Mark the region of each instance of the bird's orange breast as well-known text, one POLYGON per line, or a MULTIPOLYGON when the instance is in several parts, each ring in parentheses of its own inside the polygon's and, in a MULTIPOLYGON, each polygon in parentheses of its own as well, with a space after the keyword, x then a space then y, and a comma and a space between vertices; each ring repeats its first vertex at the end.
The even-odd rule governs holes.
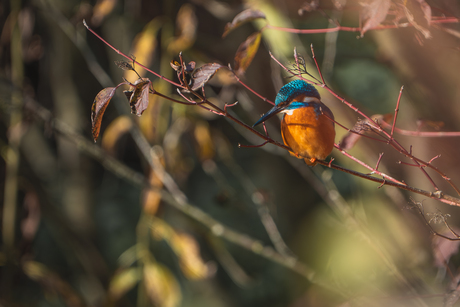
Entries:
POLYGON ((308 106, 292 110, 285 114, 281 122, 281 131, 284 143, 292 149, 291 154, 299 158, 304 158, 306 163, 310 165, 315 165, 315 159, 324 160, 330 154, 334 146, 335 135, 334 122, 330 119, 334 118, 332 112, 323 103, 312 103, 308 106))

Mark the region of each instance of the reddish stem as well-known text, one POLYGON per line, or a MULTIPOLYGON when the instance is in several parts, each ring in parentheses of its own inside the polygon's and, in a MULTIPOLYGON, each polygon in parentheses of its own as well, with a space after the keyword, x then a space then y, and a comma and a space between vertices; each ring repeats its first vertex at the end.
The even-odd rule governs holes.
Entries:
POLYGON ((92 29, 87 25, 86 20, 83 20, 83 23, 86 28, 99 39, 118 54, 122 56, 136 64, 141 67, 145 70, 151 73, 159 78, 168 82, 171 84, 175 85, 175 86, 183 88, 183 86, 179 84, 178 84, 171 80, 151 70, 143 65, 132 58, 128 56, 114 47, 109 43, 105 40, 92 29))
POLYGON ((402 94, 402 92, 404 88, 404 86, 401 86, 401 87, 398 98, 395 110, 394 118, 393 123, 390 134, 393 139, 393 136, 396 123, 397 117, 399 110, 400 101, 402 94))
POLYGON ((230 71, 231 71, 238 82, 255 95, 264 101, 270 103, 271 105, 275 105, 275 103, 269 100, 265 97, 261 95, 244 83, 237 75, 233 70, 229 63, 228 67, 230 71))
MULTIPOLYGON (((314 34, 336 32, 340 31, 347 32, 361 32, 362 28, 360 27, 351 27, 339 26, 331 28, 315 29, 297 29, 282 27, 275 26, 268 24, 264 28, 275 30, 291 33, 304 34, 314 34)), ((432 24, 455 23, 459 23, 459 19, 454 17, 433 17, 430 22, 432 24)), ((375 27, 369 30, 379 30, 401 28, 409 27, 414 26, 410 23, 405 23, 401 24, 396 24, 380 25, 375 27)))

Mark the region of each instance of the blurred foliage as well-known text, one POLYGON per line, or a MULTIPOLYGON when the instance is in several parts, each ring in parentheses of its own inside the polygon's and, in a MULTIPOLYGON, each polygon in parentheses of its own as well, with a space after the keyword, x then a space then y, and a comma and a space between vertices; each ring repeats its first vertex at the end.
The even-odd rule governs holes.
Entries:
MULTIPOLYGON (((428 14, 460 17, 460 4, 451 0, 427 1, 392 1, 410 12, 421 6, 406 29, 371 30, 383 20, 376 9, 390 10, 389 0, 367 1, 363 34, 346 32, 298 35, 272 29, 261 30, 266 24, 299 29, 331 28, 329 17, 345 25, 359 27, 360 0, 311 2, 254 0, 124 1, 109 0, 75 1, 44 0, 22 1, 13 0, 0 2, 0 198, 2 202, 2 247, 0 251, 0 305, 7 306, 432 306, 449 305, 443 298, 458 286, 458 245, 436 243, 416 210, 408 210, 409 194, 324 168, 308 166, 271 144, 260 148, 238 148, 238 144, 258 144, 262 141, 230 121, 195 106, 184 106, 150 94, 150 104, 141 117, 130 114, 130 106, 121 90, 116 92, 101 122, 101 140, 96 145, 131 168, 143 174, 156 190, 143 189, 105 169, 102 164, 85 155, 70 137, 54 131, 54 122, 40 120, 26 104, 33 101, 51 111, 55 117, 92 142, 91 108, 94 98, 103 88, 112 87, 126 79, 133 83, 138 78, 133 71, 120 69, 113 62, 123 59, 84 28, 83 19, 112 45, 162 75, 177 82, 176 73, 171 67, 181 50, 185 62, 195 61, 198 68, 207 63, 232 64, 237 53, 242 81, 271 101, 286 81, 284 71, 270 59, 269 50, 284 64, 293 61, 293 47, 306 59, 308 70, 316 72, 309 47, 311 43, 328 84, 368 115, 393 113, 401 84, 405 85, 397 127, 416 131, 418 119, 442 123, 443 131, 460 131, 460 53, 458 24, 431 25, 421 22, 428 14), (218 228, 210 230, 162 201, 161 190, 166 176, 152 171, 135 135, 136 130, 152 147, 162 165, 191 203, 226 226, 296 258, 313 269, 327 287, 311 282, 298 273, 221 238, 218 228), (222 39, 222 35, 235 16, 250 7, 264 14, 243 24, 236 20, 222 39), (267 233, 270 212, 284 242, 267 233)), ((220 106, 240 102, 227 110, 251 126, 269 106, 236 82, 226 69, 220 69, 205 87, 207 98, 220 106)), ((380 152, 385 152, 378 168, 417 188, 434 190, 418 168, 397 164, 405 158, 384 144, 363 139, 349 152, 370 165, 375 165, 380 152)), ((432 138, 398 137, 399 141, 425 161, 441 153, 434 164, 459 184, 458 138, 432 138)), ((318 89, 339 122, 351 128, 358 119, 355 113, 322 89, 318 89)), ((415 202, 423 201, 423 212, 450 214, 449 225, 457 228, 460 218, 459 209, 414 195, 415 202)), ((182 100, 173 86, 135 67, 142 77, 149 77, 155 90, 175 99, 182 100)), ((333 151, 334 160, 345 167, 365 172, 359 165, 333 151)), ((448 183, 430 172, 442 192, 455 195, 448 183)), ((271 136, 280 141, 279 126, 274 119, 266 123, 271 136)), ((337 143, 347 131, 337 127, 337 143)), ((431 224, 438 232, 446 231, 442 224, 431 224)), ((399 18, 410 18, 407 12, 399 18)))

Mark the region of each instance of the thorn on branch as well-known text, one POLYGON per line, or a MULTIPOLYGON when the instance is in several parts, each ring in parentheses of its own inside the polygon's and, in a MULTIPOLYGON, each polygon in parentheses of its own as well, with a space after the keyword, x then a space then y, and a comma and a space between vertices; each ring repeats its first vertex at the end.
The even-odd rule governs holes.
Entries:
POLYGON ((238 148, 258 148, 263 146, 267 144, 268 143, 270 142, 268 141, 263 142, 262 144, 256 145, 244 145, 240 143, 238 143, 238 148))
POLYGON ((375 169, 378 170, 379 165, 384 154, 384 152, 383 152, 379 154, 379 157, 377 162, 376 165, 375 169))
POLYGON ((429 163, 427 164, 431 164, 432 162, 433 161, 438 158, 441 157, 441 154, 439 154, 435 156, 427 162, 429 163))
POLYGON ((225 104, 224 107, 224 111, 226 115, 227 113, 227 107, 233 107, 237 105, 238 103, 238 101, 234 102, 236 103, 230 104, 225 104))

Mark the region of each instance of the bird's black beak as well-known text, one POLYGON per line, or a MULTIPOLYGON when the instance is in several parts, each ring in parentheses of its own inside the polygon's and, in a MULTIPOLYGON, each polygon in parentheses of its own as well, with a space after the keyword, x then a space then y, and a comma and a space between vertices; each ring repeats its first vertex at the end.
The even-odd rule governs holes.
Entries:
POLYGON ((253 126, 254 127, 267 120, 285 109, 286 106, 280 107, 275 105, 275 106, 262 116, 253 126))

